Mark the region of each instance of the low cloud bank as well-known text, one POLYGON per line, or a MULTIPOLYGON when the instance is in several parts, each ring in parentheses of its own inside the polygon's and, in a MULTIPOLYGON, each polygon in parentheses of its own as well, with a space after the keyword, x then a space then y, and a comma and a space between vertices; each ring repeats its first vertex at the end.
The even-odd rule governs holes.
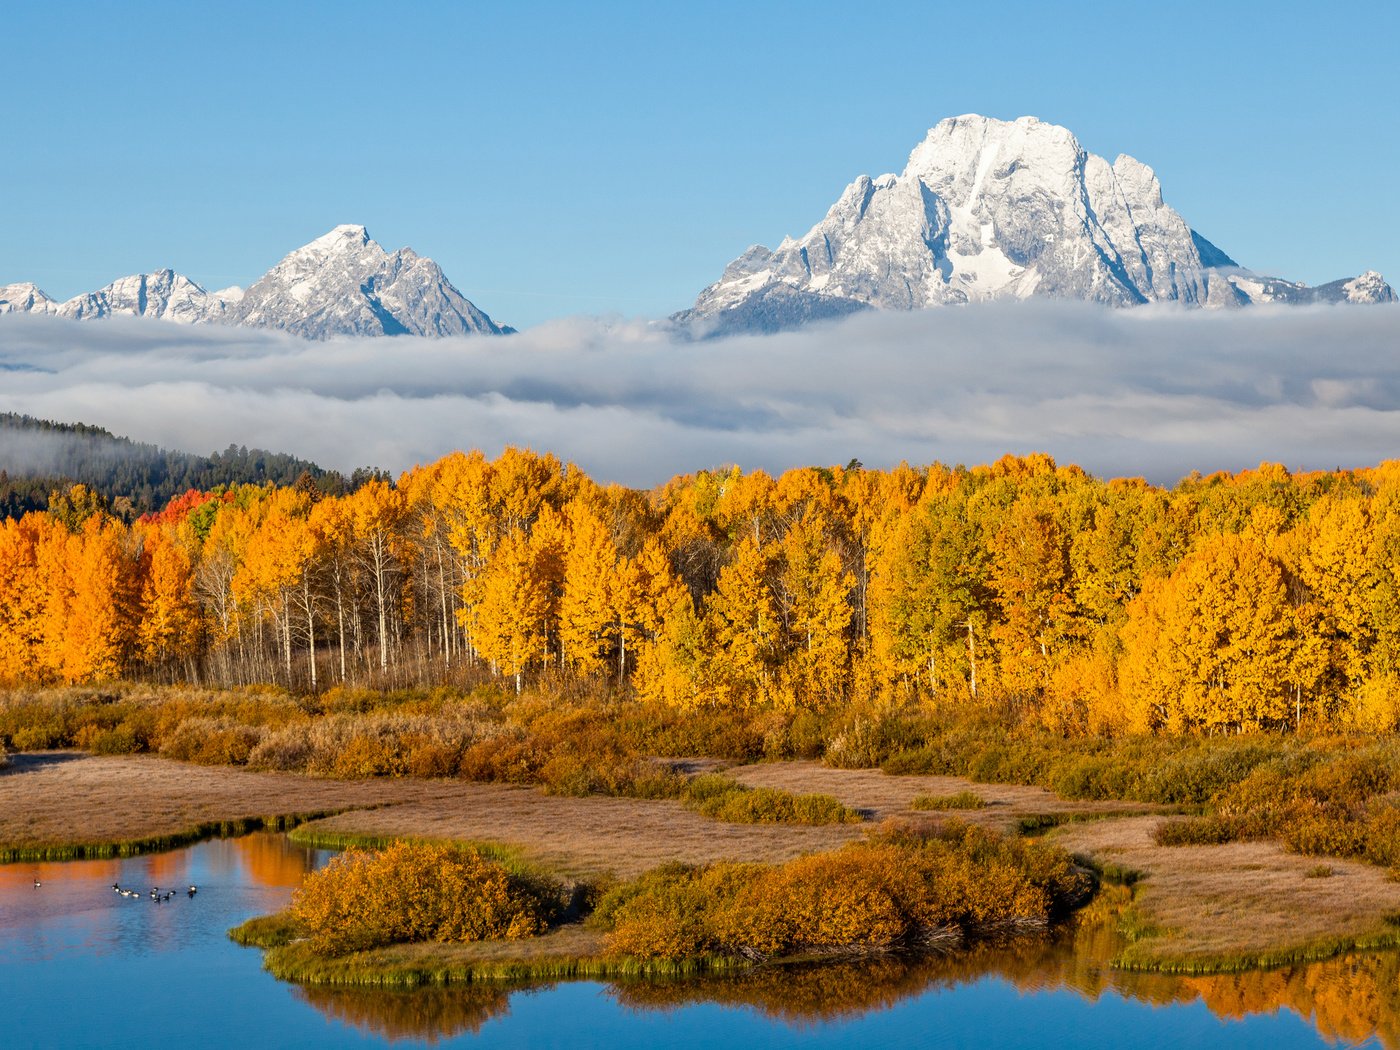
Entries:
POLYGON ((836 325, 780 335, 697 343, 675 340, 663 326, 584 318, 550 323, 507 338, 301 340, 274 333, 126 319, 89 323, 25 316, 0 317, 0 410, 96 424, 133 439, 199 453, 238 444, 284 451, 342 470, 369 463, 396 471, 461 448, 527 445, 573 460, 598 479, 648 487, 677 473, 733 462, 774 471, 810 463, 987 462, 1007 452, 1045 451, 1103 476, 1140 475, 1167 483, 1192 470, 1241 469, 1269 459, 1299 470, 1364 465, 1400 455, 1400 307, 1259 308, 1229 313, 1142 308, 1122 311, 1071 303, 1022 303, 855 316, 836 325))

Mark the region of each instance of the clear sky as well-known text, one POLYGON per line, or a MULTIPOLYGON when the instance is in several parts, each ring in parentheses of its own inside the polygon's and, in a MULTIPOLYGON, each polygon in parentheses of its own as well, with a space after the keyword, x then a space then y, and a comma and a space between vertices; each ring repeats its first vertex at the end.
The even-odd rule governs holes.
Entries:
POLYGON ((0 153, 0 283, 31 279, 59 300, 127 274, 170 265, 210 288, 248 283, 293 248, 343 222, 363 223, 387 249, 407 244, 439 261, 458 288, 500 322, 522 326, 573 313, 659 316, 683 307, 747 245, 804 233, 858 174, 898 171, 926 129, 944 117, 973 111, 1007 119, 1028 113, 1070 127, 1086 148, 1111 158, 1125 151, 1156 168, 1169 201, 1202 233, 1250 268, 1315 283, 1374 268, 1400 280, 1400 119, 1400 4, 1364 2, 958 3, 913 2, 501 3, 46 2, 6 5, 0 72, 9 125, 0 153))

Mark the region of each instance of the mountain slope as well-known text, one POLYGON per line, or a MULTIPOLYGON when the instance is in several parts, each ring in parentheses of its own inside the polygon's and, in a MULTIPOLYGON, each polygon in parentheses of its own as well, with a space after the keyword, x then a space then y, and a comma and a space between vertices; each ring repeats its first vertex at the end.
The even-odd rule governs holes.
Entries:
POLYGON ((50 314, 56 313, 59 305, 45 293, 32 283, 25 282, 0 286, 0 314, 15 313, 27 313, 50 314))
POLYGON ((1111 163, 1084 150, 1068 129, 1027 117, 1007 122, 970 114, 941 121, 913 151, 902 174, 857 178, 805 237, 785 240, 776 250, 751 246, 675 320, 709 334, 775 330, 864 308, 909 309, 992 300, 1039 297, 1087 300, 1115 306, 1171 301, 1190 306, 1233 306, 1255 301, 1392 301, 1394 296, 1379 275, 1369 274, 1326 291, 1253 275, 1196 232, 1164 200, 1153 169, 1126 155, 1111 163), (1260 280, 1280 286, 1271 296, 1260 280))
POLYGON ((221 323, 283 330, 313 340, 338 336, 506 334, 514 329, 496 324, 451 284, 437 263, 405 247, 391 253, 372 240, 363 226, 343 225, 289 254, 245 291, 236 287, 210 293, 188 278, 169 269, 124 277, 94 292, 83 294, 59 304, 31 283, 0 286, 0 313, 41 313, 85 320, 127 315, 194 324, 221 323))
POLYGON ((114 315, 143 316, 183 323, 205 323, 223 319, 228 309, 228 303, 218 295, 209 293, 188 278, 169 269, 162 269, 152 273, 135 275, 118 279, 100 290, 75 297, 62 304, 57 310, 58 315, 78 319, 97 319, 114 315))
POLYGON ((233 323, 288 331, 307 338, 322 339, 337 335, 423 335, 502 334, 508 332, 472 304, 448 281, 438 264, 404 247, 390 254, 370 238, 364 226, 343 225, 289 254, 248 289, 232 315, 233 323))

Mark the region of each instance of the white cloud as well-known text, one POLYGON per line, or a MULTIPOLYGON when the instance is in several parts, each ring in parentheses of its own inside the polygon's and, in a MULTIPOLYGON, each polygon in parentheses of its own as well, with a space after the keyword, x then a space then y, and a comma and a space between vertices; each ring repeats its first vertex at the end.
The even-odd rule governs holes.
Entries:
POLYGON ((347 339, 312 344, 275 333, 119 319, 93 323, 13 316, 0 319, 0 410, 99 425, 138 440, 204 453, 233 443, 291 452, 340 469, 368 463, 398 470, 458 448, 480 447, 492 454, 509 442, 555 451, 601 479, 648 486, 680 472, 731 462, 775 471, 805 463, 986 462, 1005 453, 1041 450, 1102 475, 1137 474, 1168 482, 1191 470, 1239 469, 1269 459, 1300 469, 1363 465, 1400 454, 1400 307, 1257 308, 1229 313, 1148 308, 1120 311, 1069 303, 1029 303, 855 316, 837 325, 773 336, 690 343, 645 322, 581 319, 553 322, 504 339, 347 339))

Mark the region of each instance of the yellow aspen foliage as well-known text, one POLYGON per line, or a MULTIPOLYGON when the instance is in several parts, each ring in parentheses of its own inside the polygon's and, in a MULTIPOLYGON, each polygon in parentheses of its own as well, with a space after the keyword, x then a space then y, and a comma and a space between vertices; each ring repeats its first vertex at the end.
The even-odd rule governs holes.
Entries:
MULTIPOLYGON (((135 647, 138 582, 138 562, 126 543, 126 532, 119 523, 97 514, 86 519, 81 532, 64 542, 63 594, 62 619, 52 615, 47 642, 60 678, 71 683, 106 680, 120 676, 135 647)), ((61 571, 51 566, 52 573, 61 571)))
POLYGON ((776 657, 780 626, 767 576, 770 568, 769 553, 747 535, 735 545, 733 561, 721 571, 716 588, 706 603, 705 624, 710 643, 709 662, 717 702, 731 706, 747 706, 768 700, 772 671, 776 657))
POLYGON ((771 476, 761 470, 745 475, 736 467, 724 481, 714 512, 715 519, 727 534, 737 540, 744 537, 756 544, 761 544, 771 536, 771 522, 776 486, 771 476))
POLYGON ((44 616, 49 594, 47 582, 39 573, 39 551, 47 535, 58 528, 46 514, 30 513, 19 520, 9 519, 0 522, 0 684, 42 680, 48 676, 43 657, 44 616))
POLYGON ((798 706, 820 707, 842 698, 849 651, 848 633, 853 613, 849 598, 855 579, 843 569, 841 558, 828 543, 822 515, 809 509, 788 531, 781 544, 780 603, 787 636, 787 678, 795 693, 791 701, 798 706))
POLYGON ((527 533, 517 531, 508 534, 501 542, 477 582, 476 602, 470 608, 472 638, 481 656, 490 662, 494 672, 514 679, 517 692, 523 687, 523 676, 529 665, 544 658, 547 652, 547 619, 551 602, 548 582, 536 569, 536 556, 527 533))
POLYGON ((193 658, 197 654, 201 639, 201 613, 194 593, 194 560, 186 543, 176 539, 171 529, 157 526, 148 529, 144 535, 141 617, 138 632, 140 658, 148 667, 156 667, 193 658))
POLYGON ((1300 576, 1314 597, 1319 611, 1319 630, 1332 641, 1337 670, 1347 682, 1359 682, 1368 675, 1370 658, 1377 642, 1377 605, 1383 600, 1383 582, 1378 573, 1376 542, 1367 505, 1358 499, 1337 500, 1325 496, 1310 509, 1308 541, 1299 561, 1300 576))
POLYGON ((638 699, 684 709, 710 705, 715 699, 709 687, 705 625, 697 614, 690 598, 683 591, 670 594, 670 605, 665 607, 658 627, 636 653, 633 681, 638 699))
POLYGON ((387 669, 393 639, 391 617, 400 600, 399 562, 396 549, 399 544, 399 531, 407 513, 405 496, 382 481, 372 480, 347 497, 353 554, 367 578, 374 610, 380 671, 387 669))
MULTIPOLYGON (((1006 687, 1023 695, 1043 689, 1054 662, 1074 636, 1076 625, 1068 552, 1069 542, 1052 506, 1041 500, 1017 502, 987 543, 991 556, 990 583, 1001 608, 1001 619, 992 630, 1001 660, 1000 677, 1006 687)), ((1043 466, 1032 463, 1026 469, 1043 471, 1043 466)))
POLYGON ((598 516, 584 504, 576 501, 566 508, 567 528, 567 547, 562 566, 562 591, 559 601, 559 638, 565 664, 586 675, 600 673, 605 669, 619 631, 619 620, 613 606, 618 590, 617 553, 608 530, 598 516))
POLYGON ((1146 720, 1178 728, 1251 728, 1291 720, 1292 708, 1287 674, 1296 649, 1294 615, 1288 603, 1283 570, 1258 541, 1236 535, 1216 535, 1203 538, 1160 588, 1147 589, 1130 610, 1130 621, 1124 632, 1124 686, 1135 712, 1158 712, 1146 720))

